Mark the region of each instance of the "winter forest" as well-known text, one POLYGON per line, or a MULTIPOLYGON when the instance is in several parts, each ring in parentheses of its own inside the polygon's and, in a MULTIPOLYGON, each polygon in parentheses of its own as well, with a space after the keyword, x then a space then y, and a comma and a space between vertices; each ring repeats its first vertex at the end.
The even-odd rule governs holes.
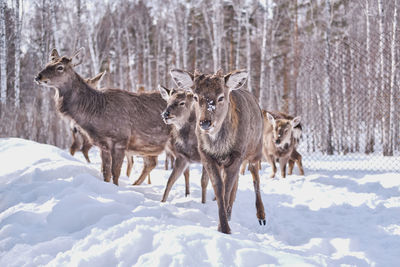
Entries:
POLYGON ((46 0, 0 0, 0 98, 0 137, 19 137, 66 148, 71 142, 70 125, 56 113, 53 99, 54 91, 34 84, 33 79, 48 61, 50 51, 56 47, 61 55, 70 55, 81 46, 86 50, 85 62, 76 69, 83 78, 93 77, 99 72, 108 71, 100 86, 125 89, 129 91, 156 90, 158 85, 174 86, 168 71, 174 68, 212 73, 221 68, 225 73, 237 69, 247 69, 250 74, 245 86, 257 97, 262 108, 268 110, 277 110, 302 117, 303 129, 303 152, 328 154, 371 153, 386 156, 398 155, 400 150, 400 91, 398 86, 400 54, 399 0, 367 0, 212 0, 195 1, 181 0, 119 1, 95 0, 54 1, 46 0))

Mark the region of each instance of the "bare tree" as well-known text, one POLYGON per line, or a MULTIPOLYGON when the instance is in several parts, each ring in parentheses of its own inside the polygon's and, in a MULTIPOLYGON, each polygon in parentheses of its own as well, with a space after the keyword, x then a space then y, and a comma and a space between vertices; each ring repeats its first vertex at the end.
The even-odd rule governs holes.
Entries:
POLYGON ((7 49, 6 26, 6 18, 5 14, 6 14, 7 5, 6 0, 0 0, 0 67, 1 76, 0 79, 0 103, 5 104, 7 100, 7 49))

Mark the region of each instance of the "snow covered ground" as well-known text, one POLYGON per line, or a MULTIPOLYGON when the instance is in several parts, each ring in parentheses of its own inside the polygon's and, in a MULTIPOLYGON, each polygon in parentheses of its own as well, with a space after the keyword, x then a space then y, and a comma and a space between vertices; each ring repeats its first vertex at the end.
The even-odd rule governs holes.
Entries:
MULTIPOLYGON (((230 223, 232 235, 217 233, 217 205, 212 199, 213 193, 210 185, 207 192, 208 203, 201 204, 200 165, 193 165, 191 169, 191 197, 185 198, 183 178, 178 180, 165 204, 160 202, 166 181, 170 172, 163 169, 164 156, 160 156, 160 163, 151 174, 153 185, 130 186, 138 176, 142 165, 141 160, 137 157, 131 178, 122 175, 119 187, 103 182, 100 171, 100 161, 97 148, 91 151, 92 164, 86 163, 81 153, 74 157, 55 147, 15 138, 2 138, 0 145, 0 266, 133 266, 254 266, 267 265, 290 266, 335 266, 342 265, 361 266, 400 266, 400 172, 342 171, 314 171, 306 168, 306 176, 293 175, 285 179, 269 179, 270 167, 263 162, 261 190, 267 216, 267 226, 260 226, 256 217, 252 179, 248 172, 240 178, 239 188, 230 223)), ((340 167, 340 161, 331 163, 340 167)))

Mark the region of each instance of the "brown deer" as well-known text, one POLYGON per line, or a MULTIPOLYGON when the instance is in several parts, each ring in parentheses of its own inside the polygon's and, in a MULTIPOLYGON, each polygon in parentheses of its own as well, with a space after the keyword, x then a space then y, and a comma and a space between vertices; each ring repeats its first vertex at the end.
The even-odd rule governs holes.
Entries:
POLYGON ((224 233, 232 233, 228 221, 231 216, 232 208, 236 195, 238 184, 239 169, 243 160, 248 160, 250 164, 249 168, 252 175, 256 196, 257 217, 260 224, 265 223, 265 213, 260 193, 258 161, 262 158, 262 138, 263 120, 262 113, 254 96, 248 91, 240 89, 247 79, 247 72, 242 70, 229 73, 224 76, 221 70, 214 74, 201 74, 196 71, 194 75, 185 71, 174 69, 171 74, 178 87, 192 89, 196 116, 196 133, 201 161, 212 183, 218 205, 219 219, 218 230, 224 233))
MULTIPOLYGON (((296 163, 299 169, 300 175, 304 175, 304 170, 302 164, 302 158, 301 154, 296 150, 299 144, 302 133, 302 127, 300 122, 298 125, 293 128, 293 135, 294 147, 292 152, 290 155, 288 162, 288 175, 291 175, 293 171, 294 165, 296 163)), ((271 114, 275 119, 281 119, 292 120, 294 117, 281 112, 275 111, 270 111, 262 110, 264 119, 264 127, 268 126, 269 124, 267 116, 267 112, 271 114)), ((247 165, 245 161, 242 165, 240 172, 243 176, 247 165)), ((264 146, 263 150, 264 158, 267 159, 265 151, 267 144, 265 141, 263 146, 264 146)), ((268 138, 263 138, 264 141, 268 138)), ((278 159, 280 158, 275 158, 278 159)), ((260 168, 261 170, 261 165, 260 168)))
MULTIPOLYGON (((71 121, 71 131, 73 139, 73 142, 70 147, 70 155, 74 155, 77 150, 81 151, 89 164, 90 162, 88 153, 93 145, 86 133, 75 123, 71 121)), ((85 80, 87 84, 96 89, 98 89, 100 82, 107 71, 103 71, 98 74, 92 78, 89 78, 85 80)), ((131 171, 133 167, 134 162, 133 155, 126 155, 127 163, 126 175, 130 178, 131 171)), ((148 184, 152 184, 151 183, 150 173, 148 176, 148 184)))
POLYGON ((294 118, 286 114, 278 112, 273 112, 263 111, 265 126, 263 136, 264 141, 263 152, 264 156, 272 167, 272 171, 271 178, 275 177, 277 169, 274 162, 279 161, 281 171, 281 175, 284 179, 286 176, 286 166, 289 161, 289 169, 288 173, 291 175, 295 161, 299 168, 301 175, 304 175, 301 159, 301 155, 297 152, 296 148, 299 143, 299 140, 301 136, 301 130, 300 117, 296 117, 294 118))
MULTIPOLYGON (((189 164, 201 161, 198 147, 197 138, 195 134, 196 122, 196 116, 193 103, 193 95, 183 90, 170 89, 160 86, 159 88, 161 95, 167 102, 167 106, 162 115, 164 123, 173 125, 171 132, 172 134, 171 141, 176 157, 172 173, 169 178, 161 201, 165 202, 173 185, 180 176, 184 173, 186 185, 186 197, 189 193, 189 164)), ((201 179, 202 193, 202 203, 206 203, 206 190, 208 182, 208 177, 204 169, 203 170, 201 179)))
POLYGON ((144 167, 140 176, 134 184, 141 184, 145 178, 156 165, 158 155, 164 150, 170 135, 170 127, 163 122, 160 116, 167 104, 158 91, 138 94, 118 89, 108 89, 96 90, 89 85, 72 69, 82 62, 83 49, 78 50, 72 58, 64 56, 60 57, 57 50, 53 49, 50 56, 50 60, 43 70, 39 72, 35 79, 38 83, 56 89, 55 101, 59 112, 77 123, 88 135, 95 145, 99 147, 101 152, 103 177, 105 181, 109 182, 112 175, 114 184, 118 185, 118 181, 125 153, 141 155, 144 159, 144 167))
MULTIPOLYGON (((83 154, 88 163, 90 163, 88 152, 92 146, 92 144, 88 136, 83 131, 79 129, 79 126, 75 124, 77 123, 71 122, 71 130, 73 141, 73 142, 70 147, 70 155, 74 155, 76 151, 80 150, 83 154)), ((89 78, 85 80, 90 86, 94 88, 98 88, 98 85, 105 73, 105 71, 104 71, 91 78, 89 78)))

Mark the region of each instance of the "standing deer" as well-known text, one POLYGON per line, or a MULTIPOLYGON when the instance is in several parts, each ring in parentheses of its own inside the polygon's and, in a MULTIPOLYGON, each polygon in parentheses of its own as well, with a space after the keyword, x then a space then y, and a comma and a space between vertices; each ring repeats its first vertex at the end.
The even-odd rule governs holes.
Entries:
MULTIPOLYGON (((296 163, 299 169, 300 175, 304 175, 304 170, 302 164, 302 158, 301 154, 296 150, 299 144, 302 133, 302 127, 300 122, 293 128, 293 142, 294 146, 292 151, 289 157, 288 162, 289 169, 288 170, 288 175, 291 175, 293 171, 294 165, 296 163)), ((271 114, 275 120, 281 119, 292 120, 295 118, 282 112, 274 111, 270 111, 262 110, 264 119, 263 140, 264 141, 263 146, 263 150, 264 158, 267 159, 269 140, 267 137, 269 131, 270 123, 267 116, 267 113, 271 114)), ((242 165, 240 172, 243 176, 245 172, 246 162, 245 161, 242 165)), ((273 156, 278 162, 279 160, 278 153, 273 156)), ((276 171, 273 172, 276 173, 276 171)))
MULTIPOLYGON (((70 147, 70 155, 74 155, 77 150, 81 151, 89 164, 90 162, 88 153, 93 145, 88 136, 75 122, 71 122, 71 131, 73 139, 73 142, 70 147)), ((98 89, 100 82, 105 75, 106 71, 104 71, 91 78, 85 80, 87 84, 96 89, 98 89)), ((133 155, 126 155, 127 163, 126 175, 130 178, 131 171, 133 167, 134 162, 133 155)), ((150 173, 148 176, 148 183, 151 184, 150 173)))
POLYGON ((301 156, 296 150, 301 134, 300 116, 294 118, 286 114, 278 112, 272 112, 264 111, 264 116, 265 126, 263 135, 264 143, 263 152, 266 159, 272 167, 272 171, 271 178, 275 177, 277 169, 275 163, 278 159, 281 171, 281 175, 284 179, 286 176, 286 165, 289 160, 289 174, 291 174, 293 169, 294 163, 296 162, 299 168, 301 176, 304 172, 301 161, 301 156))
POLYGON ((50 55, 50 60, 43 70, 36 76, 35 81, 39 83, 56 89, 55 99, 57 108, 60 113, 76 122, 88 135, 95 145, 101 149, 102 167, 104 181, 109 182, 112 175, 114 184, 118 185, 118 181, 125 153, 142 155, 144 159, 144 167, 140 176, 134 184, 141 184, 145 178, 156 165, 158 155, 164 150, 170 135, 170 127, 163 122, 159 114, 165 109, 166 103, 159 92, 154 92, 138 94, 118 89, 108 89, 96 90, 86 83, 73 69, 83 61, 83 49, 78 50, 72 58, 64 56, 60 57, 57 50, 53 49, 50 55))
MULTIPOLYGON (((198 147, 197 138, 195 134, 196 124, 196 116, 193 103, 193 95, 183 90, 170 89, 159 86, 159 88, 161 95, 167 102, 167 106, 162 115, 164 123, 174 125, 171 131, 172 135, 171 141, 176 157, 172 173, 169 178, 161 201, 165 202, 173 185, 180 176, 184 173, 186 185, 186 197, 189 193, 189 164, 201 161, 198 147)), ((203 167, 203 170, 201 179, 202 193, 202 203, 206 203, 206 190, 208 182, 208 177, 203 167)))
MULTIPOLYGON (((73 142, 70 147, 70 155, 74 155, 76 151, 80 150, 83 154, 88 163, 90 163, 88 152, 92 146, 92 144, 89 138, 86 133, 79 129, 79 126, 75 123, 71 122, 71 130, 73 141, 73 142)), ((105 73, 105 71, 104 71, 91 78, 89 78, 85 80, 87 84, 94 88, 98 88, 98 85, 105 73)))
POLYGON ((212 183, 218 205, 219 221, 218 230, 224 233, 232 233, 228 221, 231 216, 232 208, 236 195, 238 184, 239 169, 243 160, 248 160, 250 164, 249 168, 252 175, 255 191, 257 195, 256 203, 258 220, 260 224, 265 223, 265 213, 260 193, 258 161, 262 158, 262 138, 263 120, 262 113, 255 98, 250 92, 240 89, 247 79, 247 72, 242 70, 229 73, 224 76, 221 71, 209 75, 197 73, 193 75, 185 71, 174 69, 171 74, 178 87, 192 89, 196 115, 196 133, 201 161, 212 183))

